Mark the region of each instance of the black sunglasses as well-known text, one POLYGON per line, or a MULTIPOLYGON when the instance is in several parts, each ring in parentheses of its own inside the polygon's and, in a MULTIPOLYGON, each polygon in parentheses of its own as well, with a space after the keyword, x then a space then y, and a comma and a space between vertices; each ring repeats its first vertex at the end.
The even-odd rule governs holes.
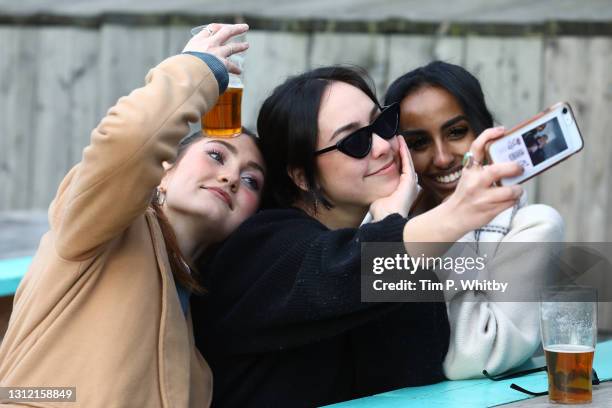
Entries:
MULTIPOLYGON (((501 381, 509 379, 513 379, 537 372, 543 371, 547 371, 547 366, 540 367, 526 370, 512 373, 505 375, 493 376, 488 373, 486 369, 482 371, 483 375, 489 379, 493 381, 501 381)), ((538 392, 531 391, 524 388, 514 383, 512 383, 509 387, 515 390, 526 394, 532 396, 541 396, 548 395, 548 391, 538 392)), ((595 370, 596 369, 592 369, 592 385, 598 385, 602 383, 612 381, 612 380, 600 380, 595 370)))
POLYGON ((338 149, 341 152, 351 157, 360 159, 366 157, 370 152, 372 145, 372 136, 374 132, 383 139, 388 140, 397 135, 399 123, 399 103, 394 103, 382 109, 381 114, 369 125, 356 130, 340 140, 334 145, 314 152, 314 156, 338 149))

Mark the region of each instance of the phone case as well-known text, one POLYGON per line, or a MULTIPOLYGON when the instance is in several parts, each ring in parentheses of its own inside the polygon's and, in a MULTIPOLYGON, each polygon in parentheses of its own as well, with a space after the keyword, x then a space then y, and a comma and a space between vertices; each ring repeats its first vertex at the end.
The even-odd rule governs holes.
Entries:
MULTIPOLYGON (((524 127, 526 127, 531 123, 537 120, 543 116, 563 106, 567 107, 578 132, 581 142, 581 147, 571 154, 548 167, 546 167, 533 174, 518 184, 521 184, 529 180, 545 171, 558 165, 582 150, 584 147, 584 139, 571 106, 568 102, 557 102, 536 115, 516 125, 512 128, 506 131, 504 135, 499 139, 502 139, 508 135, 524 127)), ((487 144, 485 148, 488 162, 493 163, 490 154, 490 145, 496 141, 492 141, 487 144)), ((497 185, 501 185, 498 181, 497 185)))

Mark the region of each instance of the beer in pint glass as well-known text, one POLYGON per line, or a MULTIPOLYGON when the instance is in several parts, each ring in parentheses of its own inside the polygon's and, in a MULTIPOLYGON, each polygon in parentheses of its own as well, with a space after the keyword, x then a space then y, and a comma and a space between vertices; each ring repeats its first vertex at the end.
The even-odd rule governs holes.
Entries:
MULTIPOLYGON (((202 116, 201 121, 202 130, 206 135, 214 137, 229 138, 239 135, 242 131, 241 112, 241 108, 243 89, 244 88, 241 76, 230 73, 229 78, 228 88, 219 98, 216 104, 212 109, 202 116)), ((228 57, 233 63, 242 69, 244 61, 244 53, 238 53, 228 57)), ((230 38, 227 43, 245 42, 246 38, 246 33, 230 38)), ((195 27, 190 31, 193 36, 205 29, 206 25, 195 27)))
POLYGON ((548 373, 549 393, 549 400, 556 402, 583 403, 592 401, 592 368, 594 353, 594 347, 575 345, 552 345, 545 348, 548 373))
POLYGON ((233 87, 228 86, 228 89, 219 98, 216 105, 202 117, 202 128, 207 135, 215 137, 231 137, 240 134, 242 130, 241 119, 241 104, 243 89, 242 85, 233 87))
POLYGON ((583 287, 555 287, 542 290, 540 308, 542 339, 547 365, 549 398, 551 402, 568 404, 579 403, 589 403, 592 399, 592 369, 597 333, 596 322, 597 298, 595 289, 583 287))

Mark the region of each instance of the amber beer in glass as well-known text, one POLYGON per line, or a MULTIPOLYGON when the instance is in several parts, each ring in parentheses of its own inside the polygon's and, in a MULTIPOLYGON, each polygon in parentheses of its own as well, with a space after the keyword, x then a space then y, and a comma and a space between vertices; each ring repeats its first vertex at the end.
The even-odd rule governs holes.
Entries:
POLYGON ((594 353, 594 348, 585 346, 565 345, 553 345, 545 349, 548 373, 549 395, 549 399, 555 402, 578 403, 589 403, 592 399, 592 369, 594 353))
POLYGON ((207 113, 202 118, 202 128, 207 135, 215 137, 231 137, 240 134, 242 130, 241 119, 241 105, 243 90, 243 86, 237 87, 228 87, 225 93, 220 96, 216 105, 207 113))
POLYGON ((549 400, 556 403, 571 404, 589 403, 592 399, 592 381, 593 363, 597 331, 596 326, 597 297, 595 289, 582 287, 556 287, 543 290, 541 294, 541 320, 542 338, 547 364, 549 400))
MULTIPOLYGON (((238 135, 242 133, 241 110, 242 97, 244 87, 241 76, 230 73, 228 88, 219 98, 216 104, 212 109, 202 116, 201 121, 202 130, 208 136, 224 138, 230 138, 238 135)), ((240 52, 232 55, 228 58, 242 70, 244 61, 244 53, 240 52)), ((232 37, 227 43, 237 43, 246 41, 246 35, 242 34, 237 36, 232 37)), ((206 25, 191 28, 191 34, 195 35, 206 28, 206 25)))

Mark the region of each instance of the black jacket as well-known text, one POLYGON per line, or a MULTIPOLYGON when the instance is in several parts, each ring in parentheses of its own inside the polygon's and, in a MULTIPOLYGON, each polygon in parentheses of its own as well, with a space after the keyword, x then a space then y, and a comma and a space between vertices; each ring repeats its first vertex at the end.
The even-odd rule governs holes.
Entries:
POLYGON ((442 363, 448 347, 449 329, 445 303, 361 303, 360 298, 360 242, 401 242, 405 219, 396 214, 356 229, 330 230, 299 209, 264 210, 244 223, 224 244, 211 260, 199 268, 206 271, 204 282, 209 294, 192 300, 192 311, 197 346, 211 366, 214 380, 213 407, 306 407, 323 405, 403 387, 434 383, 443 380, 442 363))

